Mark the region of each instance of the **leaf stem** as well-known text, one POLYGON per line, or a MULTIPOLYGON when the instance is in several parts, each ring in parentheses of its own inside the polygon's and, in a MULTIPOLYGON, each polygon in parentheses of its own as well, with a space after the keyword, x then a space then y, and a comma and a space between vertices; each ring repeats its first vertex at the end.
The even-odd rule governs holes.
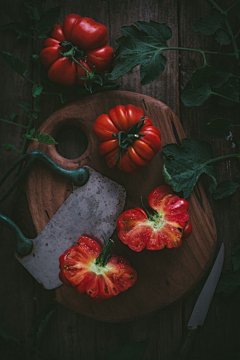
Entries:
POLYGON ((232 44, 234 49, 236 58, 239 63, 239 52, 238 47, 236 41, 236 39, 233 33, 230 25, 227 19, 225 19, 225 24, 230 36, 232 40, 232 44))
POLYGON ((212 159, 209 160, 204 163, 206 165, 210 164, 211 163, 225 159, 232 158, 237 157, 235 158, 240 158, 240 154, 229 154, 231 155, 226 155, 212 159))
POLYGON ((228 100, 232 101, 238 104, 240 104, 240 101, 233 99, 221 94, 214 92, 211 91, 211 94, 225 99, 228 100))
POLYGON ((227 15, 227 11, 225 11, 213 0, 208 0, 209 3, 218 10, 221 14, 226 15, 227 15))
POLYGON ((211 51, 205 50, 201 50, 189 48, 177 47, 164 47, 166 48, 161 48, 161 51, 170 50, 174 50, 185 51, 201 53, 202 55, 205 54, 219 55, 234 56, 236 55, 234 51, 234 53, 223 53, 211 51))
POLYGON ((240 1, 240 0, 237 0, 235 3, 226 10, 227 13, 235 7, 240 1))
POLYGON ((13 125, 23 128, 27 129, 28 127, 24 125, 17 123, 15 123, 15 122, 0 118, 0 121, 13 125))
POLYGON ((24 78, 29 82, 34 85, 37 84, 35 82, 30 79, 25 75, 24 74, 22 75, 23 77, 24 78))

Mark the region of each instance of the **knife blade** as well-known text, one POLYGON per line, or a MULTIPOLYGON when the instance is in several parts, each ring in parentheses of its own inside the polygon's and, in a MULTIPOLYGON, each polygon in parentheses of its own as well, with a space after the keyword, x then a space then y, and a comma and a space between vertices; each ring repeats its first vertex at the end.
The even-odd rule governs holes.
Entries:
POLYGON ((199 295, 187 325, 187 332, 181 343, 180 349, 176 358, 176 360, 184 359, 188 353, 191 347, 192 342, 197 332, 198 327, 203 325, 208 312, 209 307, 217 285, 222 270, 224 258, 224 244, 222 243, 216 259, 209 275, 199 295))
MULTIPOLYGON (((35 239, 28 239, 14 222, 5 215, 0 214, 0 224, 3 223, 15 231, 18 237, 16 257, 38 282, 42 284, 45 289, 53 289, 62 285, 58 275, 59 273, 59 257, 69 248, 76 243, 79 237, 83 235, 91 236, 108 240, 115 230, 117 219, 122 212, 125 205, 126 195, 126 191, 123 186, 104 176, 88 166, 74 170, 67 170, 62 168, 56 164, 48 157, 43 153, 39 151, 34 151, 29 155, 42 161, 50 167, 51 169, 73 181, 73 190, 67 199, 52 217, 40 233, 35 239)), ((44 208, 38 210, 44 212, 44 208)), ((39 196, 44 196, 44 194, 39 194, 39 196)))

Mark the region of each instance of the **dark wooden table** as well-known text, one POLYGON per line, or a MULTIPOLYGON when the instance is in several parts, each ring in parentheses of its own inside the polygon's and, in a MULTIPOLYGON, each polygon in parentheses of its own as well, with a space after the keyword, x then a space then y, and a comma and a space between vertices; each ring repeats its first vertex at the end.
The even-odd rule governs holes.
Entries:
MULTIPOLYGON (((148 339, 147 348, 141 359, 162 360, 171 359, 178 348, 195 302, 204 282, 206 276, 196 288, 181 301, 166 308, 151 316, 126 323, 112 324, 95 321, 59 305, 43 335, 39 348, 46 358, 62 360, 73 359, 102 360, 107 358, 125 344, 148 339)), ((83 16, 93 17, 97 21, 106 24, 110 35, 110 45, 115 46, 114 41, 121 35, 120 26, 132 24, 136 20, 165 22, 171 27, 173 35, 169 43, 173 46, 177 46, 217 50, 213 37, 196 34, 192 29, 193 24, 209 11, 210 7, 207 1, 141 0, 103 1, 50 0, 46 7, 61 5, 61 18, 70 13, 77 13, 83 16)), ((231 141, 211 139, 203 134, 202 127, 208 120, 219 117, 234 117, 239 116, 236 105, 230 109, 214 106, 214 102, 209 101, 199 108, 186 108, 180 100, 181 91, 195 68, 201 65, 202 59, 198 54, 185 52, 169 51, 166 55, 168 59, 167 67, 161 77, 156 81, 146 86, 141 86, 139 79, 139 69, 135 68, 131 72, 120 79, 121 89, 146 94, 162 101, 172 108, 180 118, 187 136, 206 140, 212 144, 216 156, 233 152, 231 141)), ((0 329, 23 341, 27 340, 29 328, 39 312, 54 300, 54 291, 45 291, 27 272, 14 257, 15 239, 11 231, 1 225, 0 259, 0 329)), ((206 360, 223 358, 229 359, 229 354, 239 351, 240 335, 238 323, 240 318, 239 306, 240 292, 238 291, 227 297, 217 293, 214 297, 206 319, 192 345, 188 359, 206 360)), ((239 242, 240 219, 239 192, 225 200, 215 201, 209 198, 217 225, 218 235, 217 249, 224 241, 225 250, 224 270, 231 270, 231 248, 239 242)), ((19 111, 19 122, 26 123, 25 115, 16 104, 22 101, 32 101, 31 87, 22 77, 15 73, 0 58, 1 98, 1 117, 9 119, 11 113, 19 111)), ((34 44, 28 40, 15 41, 14 35, 10 32, 6 32, 1 37, 1 49, 15 54, 29 65, 29 75, 36 76, 29 56, 33 47, 40 49, 41 43, 34 44)), ((18 21, 23 18, 22 0, 1 0, 1 25, 18 21)), ((20 128, 0 122, 1 144, 12 143, 20 148, 23 141, 20 128)), ((42 98, 42 113, 35 125, 36 129, 51 114, 62 105, 58 98, 42 98)), ((237 169, 238 164, 235 160, 219 162, 217 169, 219 181, 230 178, 237 169)), ((68 140, 63 139, 60 145, 63 153, 67 156, 77 155, 78 148, 76 136, 69 129, 68 140)), ((1 146, 1 175, 18 156, 17 152, 7 152, 1 146)), ((13 347, 1 340, 0 345, 4 348, 0 353, 4 359, 20 359, 22 355, 13 355, 13 347)), ((16 193, 1 205, 1 211, 10 216, 16 193)), ((220 1, 223 7, 229 7, 234 1, 220 1)), ((31 351, 25 353, 23 359, 31 359, 31 351)), ((208 57, 209 63, 214 63, 215 59, 208 57)), ((219 65, 224 66, 224 58, 219 65)), ((7 183, 2 190, 6 190, 7 183)))

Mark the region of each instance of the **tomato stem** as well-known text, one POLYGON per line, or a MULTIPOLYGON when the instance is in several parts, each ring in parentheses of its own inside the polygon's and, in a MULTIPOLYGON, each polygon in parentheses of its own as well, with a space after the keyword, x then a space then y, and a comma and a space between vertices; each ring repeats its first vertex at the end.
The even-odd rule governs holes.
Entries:
POLYGON ((112 248, 114 243, 115 242, 111 239, 110 238, 108 242, 104 242, 104 244, 102 248, 102 250, 100 254, 96 260, 95 263, 100 266, 105 267, 109 259, 111 258, 112 254, 112 248))

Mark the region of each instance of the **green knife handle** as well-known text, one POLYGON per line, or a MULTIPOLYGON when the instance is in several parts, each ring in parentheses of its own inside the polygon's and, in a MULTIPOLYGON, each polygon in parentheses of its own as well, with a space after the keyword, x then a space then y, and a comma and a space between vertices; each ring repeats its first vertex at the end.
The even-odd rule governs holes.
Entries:
POLYGON ((4 215, 0 213, 0 224, 1 222, 3 223, 16 232, 17 236, 17 253, 21 256, 25 256, 32 252, 33 244, 31 240, 25 236, 23 234, 20 229, 11 219, 4 215))
POLYGON ((87 169, 85 168, 80 168, 73 170, 67 170, 63 168, 58 165, 50 158, 44 153, 38 150, 36 150, 29 153, 33 160, 37 159, 43 162, 44 163, 51 169, 55 172, 70 180, 77 186, 83 186, 87 181, 89 177, 89 173, 87 169))
POLYGON ((46 154, 39 150, 35 150, 26 154, 18 159, 6 172, 0 180, 0 188, 15 168, 21 163, 25 161, 26 163, 25 167, 20 175, 15 181, 11 187, 0 198, 0 203, 7 198, 23 177, 24 177, 32 163, 36 160, 39 160, 46 164, 50 169, 59 174, 70 180, 77 186, 83 186, 87 182, 89 177, 89 171, 85 168, 80 168, 73 170, 67 170, 63 168, 58 165, 50 158, 46 154))

